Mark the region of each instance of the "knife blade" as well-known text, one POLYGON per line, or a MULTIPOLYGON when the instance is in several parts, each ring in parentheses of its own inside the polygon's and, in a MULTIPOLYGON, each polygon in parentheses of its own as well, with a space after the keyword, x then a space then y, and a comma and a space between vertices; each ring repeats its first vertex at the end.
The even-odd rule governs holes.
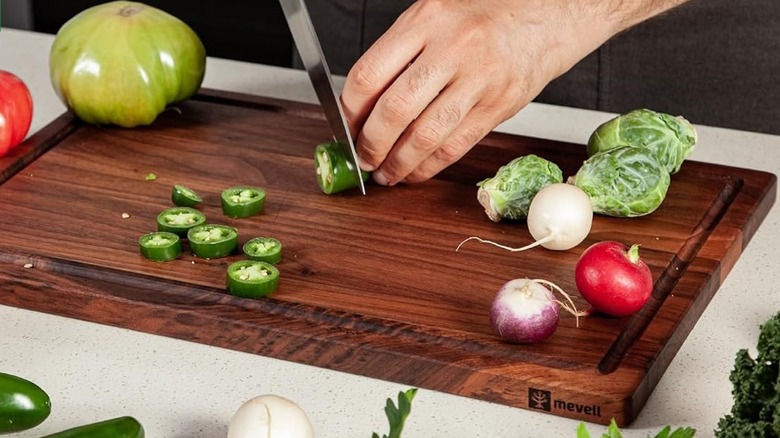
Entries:
POLYGON ((281 6, 302 62, 309 76, 317 96, 333 133, 334 140, 344 149, 344 154, 348 159, 351 166, 351 170, 356 176, 362 195, 366 194, 365 185, 361 176, 355 146, 349 130, 340 100, 335 90, 330 71, 306 6, 304 0, 280 0, 281 6))

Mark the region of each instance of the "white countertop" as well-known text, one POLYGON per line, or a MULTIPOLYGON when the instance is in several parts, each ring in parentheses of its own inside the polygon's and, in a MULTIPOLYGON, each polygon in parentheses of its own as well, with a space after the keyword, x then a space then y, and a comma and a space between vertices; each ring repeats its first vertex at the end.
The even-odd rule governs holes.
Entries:
MULTIPOLYGON (((230 417, 243 401, 264 393, 276 393, 297 402, 309 414, 318 438, 368 438, 372 432, 387 433, 384 403, 407 386, 174 339, 8 307, 0 305, 0 371, 25 377, 43 387, 53 399, 53 413, 40 427, 14 436, 36 437, 81 424, 128 414, 142 421, 149 438, 225 437, 230 417)), ((755 349, 759 325, 780 309, 780 297, 775 286, 780 282, 780 212, 774 207, 677 354, 636 421, 623 431, 626 438, 653 436, 664 425, 696 427, 699 437, 711 437, 719 418, 728 412, 732 403, 728 376, 739 348, 755 349)), ((473 438, 574 437, 578 421, 423 389, 418 392, 403 436, 409 438, 473 438)), ((48 53, 54 36, 2 28, 0 35, 0 68, 15 73, 27 83, 34 97, 35 113, 31 133, 38 130, 64 111, 49 82, 48 53)), ((311 102, 316 99, 305 72, 209 58, 204 87, 311 102)), ((699 126, 699 142, 692 159, 780 173, 780 136, 776 136, 699 126)), ((533 103, 499 128, 506 132, 584 144, 593 128, 613 115, 533 103)), ((588 425, 594 436, 600 436, 605 426, 588 425)))

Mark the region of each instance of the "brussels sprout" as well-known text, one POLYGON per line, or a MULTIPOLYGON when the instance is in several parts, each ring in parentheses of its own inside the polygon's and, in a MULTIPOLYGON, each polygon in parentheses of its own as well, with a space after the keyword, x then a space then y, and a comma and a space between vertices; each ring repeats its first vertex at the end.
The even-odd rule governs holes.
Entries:
POLYGON ((685 159, 692 153, 697 139, 697 134, 694 127, 683 117, 661 113, 646 109, 637 109, 612 119, 599 126, 590 137, 587 146, 587 155, 591 156, 599 152, 620 146, 640 146, 650 149, 670 174, 677 173, 685 159))
POLYGON ((477 183, 478 189, 477 198, 480 204, 485 208, 485 212, 492 221, 497 222, 503 218, 510 219, 523 219, 527 216, 530 202, 539 190, 550 184, 563 182, 562 171, 556 164, 532 154, 516 158, 505 165, 500 167, 495 176, 477 183))
POLYGON ((594 213, 618 217, 633 217, 646 215, 657 209, 665 198, 670 182, 670 175, 649 149, 631 146, 623 146, 598 152, 586 160, 576 174, 568 181, 587 193, 592 203, 594 213))

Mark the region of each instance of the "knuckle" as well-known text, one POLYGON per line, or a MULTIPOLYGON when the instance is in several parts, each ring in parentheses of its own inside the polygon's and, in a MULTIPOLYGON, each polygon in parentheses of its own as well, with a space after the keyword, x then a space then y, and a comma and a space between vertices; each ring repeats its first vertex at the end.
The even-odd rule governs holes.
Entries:
POLYGON ((453 163, 462 157, 463 155, 471 146, 464 143, 453 142, 442 145, 434 154, 436 160, 440 163, 446 166, 453 163))
POLYGON ((411 94, 413 95, 417 94, 427 86, 436 76, 440 74, 439 70, 435 64, 425 63, 421 62, 419 63, 415 63, 413 68, 409 70, 408 77, 406 83, 411 94))
POLYGON ((378 165, 384 155, 382 148, 371 140, 361 137, 357 147, 359 151, 357 151, 361 158, 367 162, 367 163, 375 166, 378 165))
POLYGON ((443 125, 453 125, 457 123, 461 120, 462 116, 462 112, 460 106, 452 103, 449 103, 442 108, 437 115, 437 120, 443 125))
POLYGON ((380 87, 382 87, 380 70, 374 62, 369 58, 360 58, 353 66, 348 74, 355 89, 358 93, 367 94, 374 92, 380 87))
POLYGON ((444 130, 438 123, 423 123, 411 130, 410 135, 411 139, 410 144, 418 150, 425 151, 431 151, 440 144, 444 136, 444 130))
POLYGON ((403 92, 399 92, 389 91, 380 99, 379 106, 381 112, 385 119, 392 124, 398 124, 410 122, 414 117, 413 110, 414 97, 410 94, 403 92))

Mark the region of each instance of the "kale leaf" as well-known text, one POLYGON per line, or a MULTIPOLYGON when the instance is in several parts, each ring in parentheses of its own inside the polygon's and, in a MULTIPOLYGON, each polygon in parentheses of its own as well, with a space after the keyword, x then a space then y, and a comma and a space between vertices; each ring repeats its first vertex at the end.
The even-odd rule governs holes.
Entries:
POLYGON ((747 349, 742 349, 737 352, 734 368, 729 375, 733 386, 732 394, 734 402, 730 413, 719 420, 715 434, 717 438, 780 438, 780 311, 761 326, 758 341, 756 359, 752 358, 747 349))

